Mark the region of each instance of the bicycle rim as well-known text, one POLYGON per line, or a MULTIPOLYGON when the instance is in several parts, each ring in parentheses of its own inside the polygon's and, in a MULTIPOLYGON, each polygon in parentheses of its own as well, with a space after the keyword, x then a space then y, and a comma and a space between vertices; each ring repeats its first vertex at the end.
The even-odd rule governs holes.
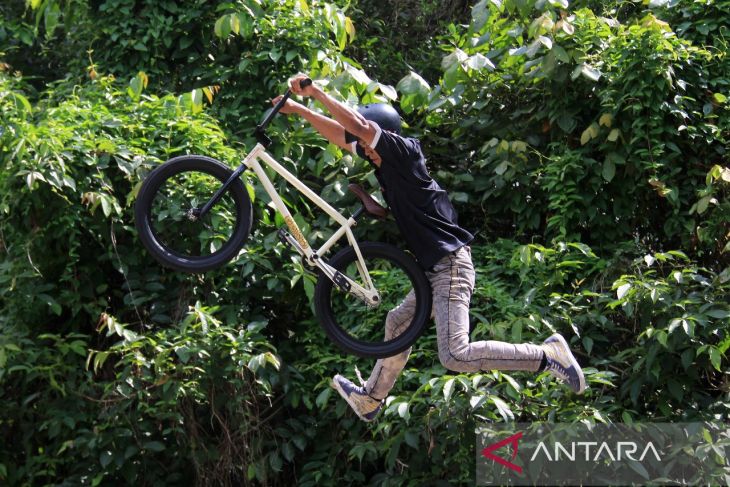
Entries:
MULTIPOLYGON (((430 286, 424 274, 410 256, 392 246, 380 243, 364 242, 359 246, 372 281, 379 294, 379 306, 370 306, 352 294, 341 289, 326 277, 320 277, 315 292, 315 301, 318 318, 329 337, 345 351, 362 357, 379 358, 393 355, 407 349, 425 329, 431 310, 430 286), (387 336, 385 326, 389 313, 399 307, 399 311, 390 317, 395 327, 395 332, 387 336)), ((366 287, 359 271, 354 249, 348 247, 330 259, 330 264, 355 282, 366 287)))
POLYGON ((222 185, 223 181, 214 175, 203 170, 176 172, 163 180, 155 193, 150 205, 149 220, 150 229, 157 243, 178 258, 191 261, 208 258, 222 251, 234 234, 241 209, 231 189, 227 190, 216 204, 204 216, 196 216, 196 212, 209 200, 222 185))

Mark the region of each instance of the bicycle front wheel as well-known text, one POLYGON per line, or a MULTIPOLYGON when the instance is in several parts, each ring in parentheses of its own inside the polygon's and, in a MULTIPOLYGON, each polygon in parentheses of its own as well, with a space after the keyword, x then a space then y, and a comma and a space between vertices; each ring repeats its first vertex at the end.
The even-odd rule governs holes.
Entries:
POLYGON ((252 219, 252 208, 250 199, 241 180, 234 180, 213 207, 204 215, 200 216, 198 212, 233 173, 229 167, 214 159, 202 156, 188 155, 171 159, 153 170, 142 184, 135 205, 135 221, 139 236, 146 249, 163 265, 185 272, 203 272, 223 265, 237 255, 250 232, 252 219))
MULTIPOLYGON (((320 322, 329 338, 348 353, 367 358, 382 358, 395 355, 410 347, 423 332, 430 318, 432 302, 431 286, 424 272, 410 255, 391 245, 364 241, 359 246, 366 267, 379 296, 379 304, 375 306, 368 305, 354 295, 339 288, 326 275, 320 275, 315 290, 315 311, 320 322), (386 337, 385 326, 389 312, 405 302, 408 311, 398 313, 398 319, 407 319, 405 323, 396 323, 398 335, 386 337)), ((360 272, 356 253, 354 247, 347 247, 333 256, 327 263, 352 280, 367 289, 360 272)))

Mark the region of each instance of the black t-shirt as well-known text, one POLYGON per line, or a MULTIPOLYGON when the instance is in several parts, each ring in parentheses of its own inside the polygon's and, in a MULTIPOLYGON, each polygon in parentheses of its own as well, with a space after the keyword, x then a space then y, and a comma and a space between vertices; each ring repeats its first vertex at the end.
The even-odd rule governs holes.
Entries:
MULTIPOLYGON (((425 158, 417 139, 402 137, 396 134, 378 129, 372 145, 382 160, 380 167, 376 169, 375 174, 382 187, 385 199, 406 242, 422 268, 429 269, 444 256, 468 243, 474 238, 472 234, 459 226, 457 214, 446 193, 430 175, 425 164, 425 158)), ((368 159, 356 141, 352 143, 352 150, 363 158, 368 159)))

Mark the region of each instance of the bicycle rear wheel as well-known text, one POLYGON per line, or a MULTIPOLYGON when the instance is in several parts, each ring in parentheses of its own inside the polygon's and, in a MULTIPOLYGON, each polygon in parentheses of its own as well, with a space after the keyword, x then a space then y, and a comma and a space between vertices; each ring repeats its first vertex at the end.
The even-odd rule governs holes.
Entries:
POLYGON ((229 167, 214 159, 195 155, 187 155, 174 158, 161 165, 151 172, 142 184, 135 205, 135 221, 139 236, 146 249, 163 265, 185 272, 203 272, 225 264, 237 255, 250 232, 252 219, 252 208, 250 199, 241 180, 235 180, 208 213, 201 217, 195 214, 215 193, 233 173, 229 167))
MULTIPOLYGON (((359 247, 372 281, 379 294, 379 305, 375 307, 368 306, 358 298, 342 290, 324 275, 320 275, 315 290, 315 311, 320 322, 329 338, 348 353, 367 358, 382 358, 395 355, 410 347, 424 331, 430 317, 432 300, 430 283, 422 270, 411 256, 391 245, 372 242, 362 242, 359 247), (397 336, 385 341, 385 324, 388 313, 402 303, 411 291, 415 295, 415 307, 410 323, 400 325, 401 333, 397 336)), ((366 287, 359 273, 357 256, 354 247, 347 247, 332 257, 327 263, 361 286, 366 287)))

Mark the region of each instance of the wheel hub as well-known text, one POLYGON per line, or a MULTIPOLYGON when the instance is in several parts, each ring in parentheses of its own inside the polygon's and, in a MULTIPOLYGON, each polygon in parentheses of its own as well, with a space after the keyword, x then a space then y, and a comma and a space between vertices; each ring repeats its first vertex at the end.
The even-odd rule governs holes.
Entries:
POLYGON ((200 209, 198 208, 190 208, 186 213, 187 218, 191 221, 193 222, 197 221, 200 215, 200 209))

